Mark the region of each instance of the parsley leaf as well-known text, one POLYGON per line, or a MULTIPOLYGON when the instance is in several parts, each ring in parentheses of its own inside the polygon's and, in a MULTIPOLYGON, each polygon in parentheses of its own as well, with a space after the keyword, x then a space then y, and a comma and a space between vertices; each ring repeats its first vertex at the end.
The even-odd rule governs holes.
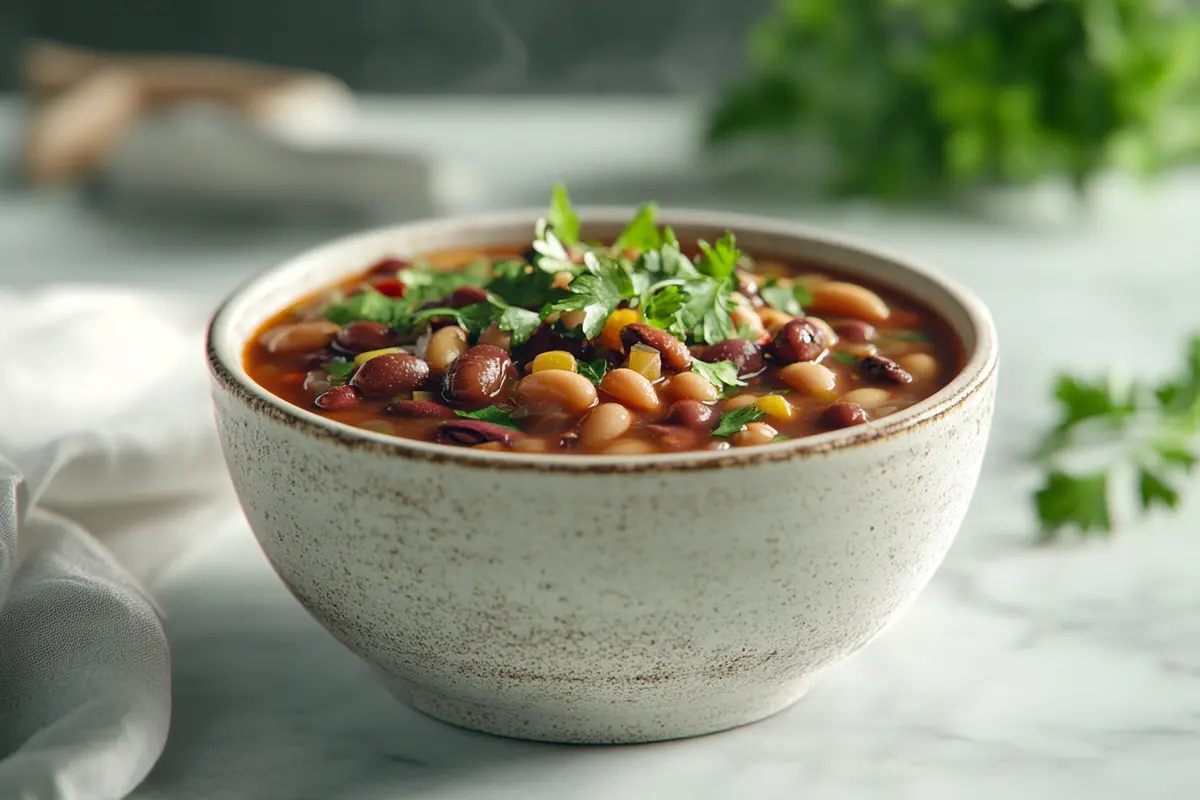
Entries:
POLYGON ((552 275, 565 271, 573 274, 578 271, 578 266, 571 261, 570 255, 562 241, 555 235, 544 220, 539 220, 536 232, 536 237, 532 245, 535 254, 533 259, 534 265, 539 269, 552 275))
POLYGON ((711 363, 695 360, 692 364, 692 370, 702 376, 722 392, 729 388, 745 386, 746 382, 741 380, 738 376, 738 366, 733 362, 728 360, 711 363))
POLYGON ((440 301, 455 290, 467 286, 481 287, 487 284, 491 276, 491 263, 486 259, 477 259, 462 270, 443 271, 435 269, 428 265, 420 265, 399 271, 398 278, 405 284, 406 290, 402 303, 411 309, 415 309, 427 302, 440 301))
POLYGON ((844 364, 852 366, 858 362, 858 358, 851 354, 842 352, 831 352, 830 357, 844 364))
POLYGON ((1092 530, 1109 531, 1112 525, 1107 499, 1108 489, 1108 471, 1102 471, 1076 477, 1059 470, 1053 470, 1047 476, 1045 484, 1035 495, 1035 503, 1038 515, 1044 526, 1041 536, 1042 541, 1050 541, 1061 527, 1072 524, 1085 533, 1092 530))
POLYGON ((461 417, 487 422, 505 427, 514 430, 520 430, 513 417, 511 412, 496 406, 490 406, 474 411, 455 410, 455 414, 461 417))
POLYGON ((811 294, 803 284, 796 283, 791 286, 781 285, 776 278, 767 278, 759 288, 759 294, 767 305, 791 315, 796 316, 802 315, 804 307, 811 303, 811 294))
POLYGON ((330 306, 325 312, 325 317, 340 326, 356 321, 371 321, 390 325, 396 322, 403 305, 372 288, 361 293, 347 298, 330 306))
POLYGON ((640 206, 634 217, 614 242, 612 250, 619 252, 629 248, 645 251, 655 250, 661 246, 663 242, 662 236, 655 224, 655 218, 657 211, 657 206, 653 202, 640 206))
POLYGON ((354 371, 355 365, 353 361, 342 359, 324 363, 323 367, 328 374, 337 378, 346 378, 354 371))
POLYGON ((733 232, 726 232, 713 246, 702 240, 697 243, 703 257, 697 265, 697 269, 703 274, 708 275, 718 280, 727 280, 733 276, 735 268, 743 255, 736 246, 735 238, 733 232))
POLYGON ((504 309, 495 321, 498 328, 511 334, 511 341, 514 346, 527 341, 541 324, 541 316, 536 312, 513 306, 504 309))
POLYGON ((759 421, 767 415, 753 404, 732 411, 723 413, 717 427, 711 435, 718 437, 729 437, 741 430, 747 424, 759 421))
POLYGON ((1145 511, 1149 511, 1157 504, 1169 509, 1173 509, 1177 507, 1179 500, 1178 492, 1169 485, 1158 472, 1152 469, 1144 468, 1139 471, 1139 497, 1141 508, 1145 511))
POLYGON ((546 307, 542 313, 583 310, 586 314, 582 326, 583 334, 590 339, 599 335, 607 318, 621 303, 637 295, 637 289, 629 263, 620 259, 598 255, 592 252, 587 252, 584 259, 587 272, 576 277, 568 287, 569 296, 546 307))
POLYGON ((736 331, 730 315, 732 288, 728 281, 701 280, 686 283, 687 299, 681 312, 693 338, 697 341, 712 344, 735 337, 736 331))
POLYGON ((477 336, 487 329, 498 316, 503 307, 490 302, 482 302, 458 308, 440 307, 422 310, 412 317, 412 324, 417 324, 431 318, 438 317, 452 317, 471 335, 477 336))
POLYGON ((553 187, 551 203, 547 216, 549 226, 560 241, 566 245, 573 245, 579 243, 580 227, 580 221, 577 213, 573 207, 565 187, 561 184, 557 184, 553 187))
POLYGON ((552 288, 554 278, 552 274, 537 269, 520 261, 509 260, 496 263, 493 268, 493 277, 484 288, 507 303, 515 306, 528 307, 539 307, 555 298, 557 291, 552 288))
POLYGON ((579 373, 595 384, 599 384, 606 373, 608 364, 604 358, 597 358, 590 362, 578 362, 579 373))

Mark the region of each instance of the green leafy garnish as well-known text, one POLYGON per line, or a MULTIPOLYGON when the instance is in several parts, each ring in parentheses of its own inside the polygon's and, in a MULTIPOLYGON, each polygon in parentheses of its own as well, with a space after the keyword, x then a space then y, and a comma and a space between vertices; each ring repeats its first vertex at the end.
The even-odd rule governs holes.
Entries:
POLYGON ((557 294, 566 294, 552 289, 553 274, 535 268, 520 261, 508 260, 495 263, 492 271, 493 277, 484 287, 487 291, 511 305, 524 307, 537 308, 555 299, 557 294))
POLYGON ((858 362, 858 358, 848 353, 836 352, 831 352, 830 357, 844 364, 850 365, 854 365, 858 362))
POLYGON ((396 304, 416 308, 428 302, 441 300, 457 289, 465 287, 484 287, 491 278, 491 263, 486 259, 478 259, 461 270, 445 271, 437 270, 427 265, 419 265, 400 271, 397 277, 406 285, 405 298, 397 299, 396 304))
POLYGON ((455 410, 455 414, 462 417, 486 422, 498 425, 514 430, 520 430, 513 417, 511 412, 496 406, 490 406, 474 411, 455 410))
POLYGON ((411 319, 412 324, 416 325, 436 317, 453 317, 471 336, 477 336, 487 329, 498 316, 504 308, 492 302, 484 302, 469 305, 460 308, 438 307, 423 310, 413 315, 411 319))
POLYGON ((697 264, 697 268, 701 273, 719 280, 726 280, 733 276, 735 268, 743 256, 736 246, 736 241, 733 232, 726 232, 713 246, 702 240, 698 241, 698 246, 703 256, 697 264))
POLYGON ((580 221, 577 213, 572 205, 566 189, 562 184, 556 184, 553 188, 550 208, 547 215, 547 223, 559 241, 568 246, 579 243, 580 221))
POLYGON ((1034 456, 1047 468, 1044 482, 1034 495, 1034 506, 1041 524, 1040 541, 1053 541, 1064 528, 1075 528, 1084 533, 1110 534, 1115 527, 1111 489, 1128 474, 1136 484, 1137 510, 1141 516, 1158 507, 1175 509, 1180 501, 1179 481, 1197 465, 1197 439, 1200 434, 1200 335, 1190 339, 1184 373, 1151 389, 1113 379, 1087 380, 1063 375, 1056 383, 1054 395, 1059 407, 1059 421, 1047 431, 1034 456), (1074 470, 1069 465, 1090 458, 1092 466, 1074 470))
POLYGON ((588 362, 578 362, 579 373, 595 384, 599 384, 603 378, 607 371, 608 363, 604 358, 598 358, 588 362))
POLYGON ((711 435, 718 437, 729 437, 741 430, 747 424, 759 421, 767 415, 753 404, 732 411, 723 413, 717 427, 711 435))
POLYGON ((762 283, 759 289, 760 295, 766 304, 771 307, 795 316, 802 316, 804 307, 811 303, 811 294, 803 284, 795 283, 790 286, 781 285, 776 278, 769 278, 762 283))
POLYGON ((663 238, 655 224, 655 216, 658 208, 653 202, 640 206, 634 217, 615 241, 612 249, 618 253, 626 249, 636 249, 642 251, 653 250, 662 246, 663 238))
POLYGON ((355 321, 371 321, 390 325, 394 323, 397 317, 398 304, 391 298, 373 289, 368 290, 333 304, 325 310, 325 317, 338 325, 345 325, 355 321))
POLYGON ((510 333, 512 345, 517 345, 527 341, 541 323, 541 317, 537 312, 513 306, 503 309, 495 321, 499 329, 510 333))
POLYGON ((569 311, 585 311, 582 327, 584 335, 590 339, 599 335, 608 317, 623 302, 634 297, 637 293, 630 262, 589 252, 585 256, 585 265, 587 272, 576 277, 568 287, 569 296, 546 307, 545 313, 569 311))
POLYGON ((355 365, 353 361, 342 359, 336 359, 326 363, 322 366, 328 374, 337 378, 345 378, 351 374, 355 369, 355 365))
POLYGON ((698 360, 694 360, 692 364, 692 370, 702 376, 723 393, 728 389, 745 386, 746 382, 741 380, 738 376, 738 366, 733 362, 728 360, 710 363, 698 360))

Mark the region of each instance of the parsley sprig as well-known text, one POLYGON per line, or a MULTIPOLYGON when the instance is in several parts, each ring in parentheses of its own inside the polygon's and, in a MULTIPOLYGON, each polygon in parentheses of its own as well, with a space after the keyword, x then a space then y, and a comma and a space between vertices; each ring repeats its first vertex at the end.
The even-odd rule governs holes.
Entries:
POLYGON ((1157 507, 1173 509, 1179 505, 1181 480, 1196 466, 1200 432, 1200 334, 1189 340, 1183 372, 1176 377, 1152 387, 1121 381, 1112 376, 1095 381, 1069 376, 1060 377, 1054 389, 1061 419, 1047 432, 1034 456, 1046 469, 1044 482, 1034 495, 1034 506, 1042 527, 1039 541, 1047 542, 1057 539, 1064 529, 1074 528, 1084 535, 1110 535, 1116 525, 1114 489, 1118 483, 1132 483, 1136 493, 1135 515, 1143 516, 1157 507))

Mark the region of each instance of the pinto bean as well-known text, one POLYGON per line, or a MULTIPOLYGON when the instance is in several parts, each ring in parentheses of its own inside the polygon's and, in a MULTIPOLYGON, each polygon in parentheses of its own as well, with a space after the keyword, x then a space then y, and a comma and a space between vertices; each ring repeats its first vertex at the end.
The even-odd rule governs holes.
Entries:
POLYGON ((837 334, 842 338, 851 343, 862 344, 868 343, 876 337, 876 330, 874 326, 864 321, 855 319, 844 319, 837 322, 833 327, 837 334))
POLYGON ((628 431, 633 422, 633 415, 620 403, 604 403, 593 409, 584 419, 579 428, 579 443, 585 447, 596 448, 618 438, 628 431))
POLYGON ((619 402, 633 409, 653 412, 660 408, 661 402, 652 384, 640 374, 628 368, 619 368, 606 373, 600 384, 601 388, 619 402))
POLYGON ((889 319, 890 310, 885 301, 872 291, 860 285, 841 281, 829 281, 812 288, 812 310, 820 315, 848 317, 873 322, 879 322, 889 319))
POLYGON ((385 408, 385 413, 394 416, 412 418, 455 418, 454 412, 448 407, 439 403, 431 401, 401 400, 394 402, 385 408))
POLYGON ((316 321, 287 324, 272 329, 263 334, 260 340, 271 355, 297 355, 322 349, 329 345, 339 329, 338 325, 328 320, 314 320, 316 321))
POLYGON ((701 360, 711 363, 723 361, 732 361, 737 368, 739 377, 744 378, 751 377, 759 374, 766 368, 761 348, 753 342, 743 339, 734 338, 725 340, 717 343, 708 348, 701 360))
POLYGON ((439 328, 429 336, 424 355, 431 368, 440 371, 445 371, 453 361, 468 349, 467 338, 467 332, 462 328, 456 325, 439 328))
POLYGON ((389 353, 372 358, 361 365, 354 374, 350 384, 365 396, 371 398, 384 398, 403 392, 420 388, 426 381, 429 375, 429 365, 423 360, 406 353, 389 353))
POLYGON ((440 425, 436 439, 439 443, 466 446, 474 446, 491 442, 509 445, 522 435, 518 432, 503 426, 479 420, 460 418, 440 425))
POLYGON ((362 320, 349 323, 336 334, 334 342, 337 347, 346 352, 356 354, 395 346, 400 340, 399 334, 383 323, 362 320))
POLYGON ((719 396, 718 390, 709 380, 698 373, 689 371, 690 372, 682 372, 671 378, 666 388, 671 395, 680 400, 694 400, 706 402, 711 402, 717 400, 719 396))
POLYGON ((470 348, 451 363, 445 372, 442 384, 442 393, 447 399, 466 404, 483 404, 497 396, 503 388, 505 380, 514 374, 513 366, 508 354, 497 346, 484 344, 470 348))
POLYGON ((744 296, 754 308, 763 307, 764 303, 760 295, 760 285, 758 276, 751 272, 740 267, 736 267, 735 271, 738 287, 738 292, 744 296))
POLYGON ((541 413, 547 410, 563 410, 574 415, 580 414, 596 403, 597 395, 596 388, 588 379, 577 373, 558 369, 549 369, 530 374, 521 380, 516 386, 515 395, 521 403, 541 413))
POLYGON ((907 384, 913 382, 913 376, 893 360, 877 355, 871 355, 860 359, 858 366, 859 372, 865 380, 875 383, 907 384))
POLYGON ((773 441, 779 433, 775 428, 764 422, 753 422, 747 424, 742 430, 734 434, 731 439, 735 446, 749 446, 767 444, 773 441))
POLYGON ((441 304, 447 307, 456 309, 475 304, 487 302, 488 298, 488 293, 482 288, 470 286, 466 286, 454 290, 447 296, 441 304))
POLYGON ((778 330, 770 344, 769 351, 775 360, 783 364, 816 360, 826 348, 828 341, 823 331, 811 321, 804 318, 800 318, 791 321, 778 330))
POLYGON ((681 372, 690 369, 693 359, 685 344, 667 331, 656 328, 644 323, 633 323, 626 326, 621 330, 620 337, 623 347, 627 350, 640 343, 658 351, 665 366, 672 371, 681 372))
POLYGON ((669 409, 666 419, 668 423, 681 425, 693 430, 707 432, 713 430, 719 422, 721 416, 715 408, 695 400, 682 400, 673 404, 669 409))
POLYGON ((820 415, 819 422, 822 427, 829 429, 839 429, 865 423, 871 419, 869 413, 859 405, 848 402, 839 402, 831 405, 820 415))
POLYGON ((352 408, 358 404, 360 398, 359 393, 355 388, 349 385, 342 385, 330 389, 319 396, 314 400, 314 404, 320 409, 328 411, 340 411, 352 408))

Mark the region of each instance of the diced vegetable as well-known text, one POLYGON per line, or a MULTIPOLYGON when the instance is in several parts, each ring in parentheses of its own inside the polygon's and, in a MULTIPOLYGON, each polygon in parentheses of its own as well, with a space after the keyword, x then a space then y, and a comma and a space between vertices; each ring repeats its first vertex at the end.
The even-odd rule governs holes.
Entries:
POLYGON ((529 366, 529 373, 535 373, 547 370, 562 370, 572 372, 578 372, 576 359, 572 354, 559 350, 544 352, 535 357, 529 366))
POLYGON ((355 367, 360 367, 368 361, 379 356, 395 353, 403 352, 402 348, 398 347, 389 347, 361 353, 354 357, 354 363, 355 367))
POLYGON ((643 344, 634 344, 631 349, 628 363, 630 368, 652 382, 658 381, 662 376, 662 368, 661 355, 658 350, 643 344))

